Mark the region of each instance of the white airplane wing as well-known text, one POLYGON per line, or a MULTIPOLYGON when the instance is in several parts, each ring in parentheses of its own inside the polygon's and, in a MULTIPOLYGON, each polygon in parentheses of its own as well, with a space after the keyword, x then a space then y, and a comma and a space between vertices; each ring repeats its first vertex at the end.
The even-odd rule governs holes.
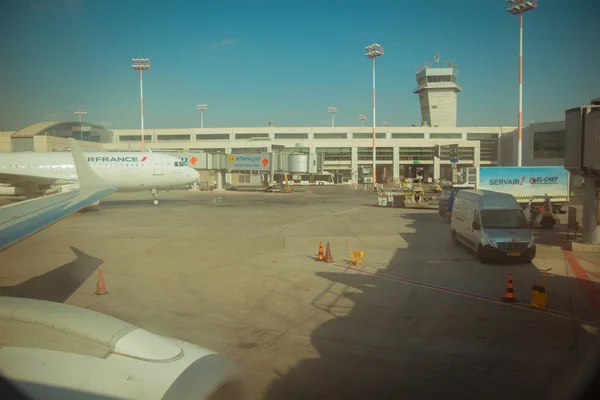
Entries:
POLYGON ((74 139, 68 139, 73 156, 75 166, 79 179, 79 190, 24 201, 0 207, 0 251, 11 246, 71 214, 101 199, 116 190, 96 175, 86 160, 81 149, 74 139))

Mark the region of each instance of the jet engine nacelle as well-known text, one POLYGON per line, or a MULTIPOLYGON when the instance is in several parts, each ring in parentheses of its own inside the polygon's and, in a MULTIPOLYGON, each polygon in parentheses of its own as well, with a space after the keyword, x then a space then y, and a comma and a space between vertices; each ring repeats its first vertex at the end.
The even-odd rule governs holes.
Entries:
POLYGON ((240 368, 226 358, 209 350, 186 342, 159 336, 120 320, 94 311, 63 304, 38 300, 3 297, 0 301, 0 347, 0 372, 13 385, 31 398, 58 399, 70 398, 127 399, 180 399, 187 398, 208 399, 223 398, 235 400, 247 398, 244 380, 240 368))

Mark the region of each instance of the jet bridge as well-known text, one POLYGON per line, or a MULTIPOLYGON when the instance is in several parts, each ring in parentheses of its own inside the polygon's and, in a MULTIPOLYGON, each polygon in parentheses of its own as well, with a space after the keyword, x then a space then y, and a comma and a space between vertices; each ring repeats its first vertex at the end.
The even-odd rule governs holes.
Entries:
POLYGON ((322 173, 324 169, 324 154, 320 153, 301 153, 281 151, 277 151, 266 153, 238 154, 210 153, 200 152, 167 152, 164 154, 170 154, 180 159, 189 166, 197 170, 208 170, 215 171, 217 176, 217 189, 222 189, 222 172, 238 172, 253 171, 265 173, 269 173, 272 179, 275 173, 302 173, 315 174, 322 173))

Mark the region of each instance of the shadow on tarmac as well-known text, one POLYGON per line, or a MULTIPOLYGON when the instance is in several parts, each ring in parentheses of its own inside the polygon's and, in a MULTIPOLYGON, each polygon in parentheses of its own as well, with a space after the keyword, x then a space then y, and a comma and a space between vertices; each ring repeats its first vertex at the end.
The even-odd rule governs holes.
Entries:
POLYGON ((0 296, 6 296, 50 301, 62 303, 67 300, 98 268, 103 262, 103 260, 93 257, 71 246, 71 249, 77 258, 70 262, 41 275, 32 278, 17 285, 0 287, 0 296))
MULTIPOLYGON (((313 329, 311 343, 319 353, 319 357, 300 361, 285 374, 276 371, 278 376, 265 391, 263 399, 305 399, 328 398, 360 399, 397 398, 484 398, 489 399, 574 398, 578 390, 586 387, 589 375, 593 373, 600 355, 598 337, 584 329, 581 323, 568 319, 410 285, 344 269, 337 272, 318 272, 317 275, 330 281, 329 287, 313 300, 313 305, 336 317, 313 329), (341 307, 337 304, 344 299, 351 299, 355 305, 341 307), (335 292, 330 288, 340 283, 335 292)), ((387 266, 374 267, 367 264, 364 268, 371 272, 448 286, 480 293, 503 293, 508 272, 542 279, 539 271, 533 264, 501 264, 481 265, 468 249, 456 249, 448 232, 448 224, 435 214, 405 211, 398 213, 407 227, 418 229, 420 234, 399 233, 408 246, 399 248, 387 266), (464 284, 457 284, 455 274, 459 274, 464 284), (427 249, 431 250, 424 254, 415 249, 427 249), (454 281, 444 283, 452 274, 454 281), (430 263, 432 258, 438 258, 437 263, 430 263), (443 261, 455 259, 452 264, 443 261)), ((553 275, 546 278, 546 287, 570 287, 568 306, 562 312, 572 312, 570 296, 579 288, 576 278, 553 275)), ((588 304, 584 307, 586 315, 598 315, 588 304)))

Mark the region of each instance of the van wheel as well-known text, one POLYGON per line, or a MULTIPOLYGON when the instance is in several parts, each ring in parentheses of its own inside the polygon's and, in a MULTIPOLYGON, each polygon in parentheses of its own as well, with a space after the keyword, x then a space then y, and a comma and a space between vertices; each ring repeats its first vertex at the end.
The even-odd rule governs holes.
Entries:
POLYGON ((460 244, 456 234, 456 231, 454 230, 453 229, 451 233, 452 239, 455 245, 459 245, 460 244))
POLYGON ((478 248, 478 255, 480 262, 484 263, 488 263, 489 262, 489 258, 484 249, 482 245, 479 245, 478 248))

